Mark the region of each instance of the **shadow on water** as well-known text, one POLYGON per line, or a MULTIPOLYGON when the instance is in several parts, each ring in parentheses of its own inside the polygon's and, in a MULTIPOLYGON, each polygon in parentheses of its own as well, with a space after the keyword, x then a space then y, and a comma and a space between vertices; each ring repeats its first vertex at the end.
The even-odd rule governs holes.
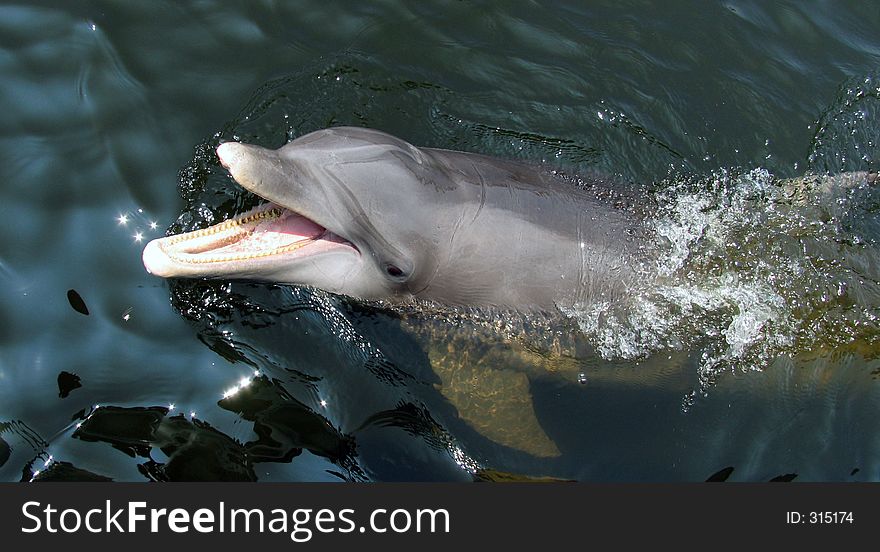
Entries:
MULTIPOLYGON (((70 437, 89 443, 104 443, 132 458, 141 474, 151 481, 257 481, 254 465, 263 462, 290 462, 305 450, 329 460, 340 467, 334 475, 343 480, 357 481, 366 479, 354 460, 354 440, 336 430, 327 420, 287 394, 281 385, 264 377, 255 377, 235 394, 219 401, 218 405, 252 423, 256 440, 241 443, 213 427, 208 422, 183 414, 170 415, 168 407, 99 407, 85 414, 70 437)), ((80 469, 67 462, 39 457, 25 466, 23 480, 105 480, 110 478, 80 469)))
MULTIPOLYGON (((323 417, 315 413, 285 393, 282 387, 265 377, 256 377, 234 395, 221 400, 218 405, 252 423, 257 440, 241 443, 213 427, 207 422, 182 414, 170 415, 168 407, 100 407, 87 414, 72 434, 72 438, 93 443, 106 443, 136 460, 138 471, 152 481, 257 481, 254 465, 263 462, 289 462, 305 450, 330 460, 341 467, 337 477, 346 480, 362 480, 363 476, 353 461, 354 444, 351 438, 340 433, 323 417)), ((38 479, 53 475, 55 463, 51 463, 38 479)))
POLYGON ((296 444, 330 460, 345 470, 345 479, 406 480, 428 478, 461 480, 469 477, 456 462, 452 438, 433 419, 421 397, 411 389, 429 389, 433 377, 417 344, 395 327, 395 319, 318 291, 303 288, 249 284, 177 281, 171 286, 175 306, 196 325, 203 342, 227 360, 248 365, 260 376, 226 391, 220 406, 239 413, 244 420, 254 420, 254 431, 260 439, 248 444, 250 455, 265 455, 277 461, 289 460, 293 455, 278 443, 301 443, 304 439, 312 445, 296 444), (370 338, 377 334, 385 337, 377 342, 394 344, 388 349, 393 355, 402 354, 411 360, 400 369, 370 338), (239 402, 242 395, 252 398, 253 403, 239 402), (337 427, 348 427, 343 438, 337 427))

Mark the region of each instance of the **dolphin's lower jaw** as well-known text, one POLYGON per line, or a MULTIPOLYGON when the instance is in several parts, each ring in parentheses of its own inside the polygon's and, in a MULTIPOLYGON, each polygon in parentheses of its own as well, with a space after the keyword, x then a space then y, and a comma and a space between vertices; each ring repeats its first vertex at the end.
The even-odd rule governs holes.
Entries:
POLYGON ((236 277, 257 277, 272 274, 291 265, 328 252, 346 249, 358 254, 354 245, 298 213, 270 202, 216 225, 203 229, 153 240, 144 248, 143 261, 149 273, 162 277, 236 277))

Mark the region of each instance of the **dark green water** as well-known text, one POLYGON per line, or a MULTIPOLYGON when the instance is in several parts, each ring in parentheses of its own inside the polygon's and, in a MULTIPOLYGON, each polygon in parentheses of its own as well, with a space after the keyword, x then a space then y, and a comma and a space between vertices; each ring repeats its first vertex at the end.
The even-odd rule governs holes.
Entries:
POLYGON ((584 480, 695 481, 733 465, 731 480, 759 481, 794 472, 799 480, 880 480, 880 365, 877 361, 878 194, 866 189, 794 212, 768 214, 748 199, 768 178, 876 169, 880 123, 880 7, 866 2, 754 2, 380 2, 335 4, 324 2, 87 2, 0 6, 0 317, 0 474, 3 480, 100 476, 121 480, 171 479, 348 480, 470 480, 477 468, 584 480), (583 385, 551 375, 530 375, 536 416, 562 453, 549 461, 494 444, 462 422, 433 386, 436 380, 416 345, 391 329, 387 316, 350 302, 300 289, 233 283, 164 282, 145 273, 139 257, 145 241, 174 228, 199 226, 250 201, 223 176, 210 152, 219 140, 238 139, 276 146, 314 129, 341 124, 378 127, 419 145, 458 149, 557 165, 571 172, 596 173, 648 194, 663 207, 652 224, 695 271, 718 261, 738 268, 669 286, 618 326, 590 327, 590 312, 577 313, 599 354, 583 385), (765 229, 793 225, 817 222, 791 241, 765 229), (677 365, 674 377, 649 379, 632 371, 677 365), (90 313, 86 316, 70 307, 67 290, 75 289, 90 313), (737 238, 711 248, 701 237, 720 234, 737 238))

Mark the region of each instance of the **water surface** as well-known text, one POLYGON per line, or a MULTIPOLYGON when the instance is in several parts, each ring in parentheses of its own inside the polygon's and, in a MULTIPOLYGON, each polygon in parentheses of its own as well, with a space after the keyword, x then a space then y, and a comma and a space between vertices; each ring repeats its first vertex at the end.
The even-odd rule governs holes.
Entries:
POLYGON ((880 479, 877 358, 877 194, 870 188, 810 198, 796 209, 767 210, 763 196, 777 178, 875 169, 880 110, 880 10, 862 2, 759 2, 563 2, 559 3, 384 2, 331 6, 324 2, 21 3, 0 7, 0 187, 0 473, 7 482, 43 478, 314 480, 471 480, 482 470, 600 481, 695 481, 733 465, 730 480, 760 481, 794 472, 800 480, 840 481, 880 479), (421 345, 396 329, 393 315, 307 289, 224 282, 164 282, 145 273, 139 258, 145 241, 173 229, 201 226, 253 203, 220 170, 211 150, 220 140, 237 139, 276 147, 313 129, 342 124, 378 127, 419 145, 465 150, 557 166, 571 173, 596 175, 658 207, 649 228, 668 238, 663 267, 676 279, 625 315, 597 314, 595 306, 574 314, 595 349, 582 384, 553 374, 530 374, 536 417, 563 454, 547 461, 496 444, 461 421, 439 392, 421 345), (88 315, 67 300, 71 288, 80 297, 88 315), (643 374, 671 367, 673 376, 652 379, 643 374))

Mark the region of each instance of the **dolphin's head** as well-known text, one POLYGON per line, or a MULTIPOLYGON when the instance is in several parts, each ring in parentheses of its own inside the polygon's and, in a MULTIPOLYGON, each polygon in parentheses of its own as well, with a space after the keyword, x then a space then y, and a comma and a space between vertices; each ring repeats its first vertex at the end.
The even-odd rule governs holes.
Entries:
POLYGON ((436 270, 438 240, 452 230, 444 227, 442 212, 456 198, 456 188, 442 171, 426 170, 431 161, 420 149, 382 132, 356 128, 332 128, 305 135, 276 150, 232 142, 219 145, 216 154, 238 184, 268 201, 252 210, 209 228, 153 240, 146 247, 142 256, 146 270, 161 277, 195 277, 241 279, 310 285, 333 292, 365 299, 407 297, 425 287, 436 270))

